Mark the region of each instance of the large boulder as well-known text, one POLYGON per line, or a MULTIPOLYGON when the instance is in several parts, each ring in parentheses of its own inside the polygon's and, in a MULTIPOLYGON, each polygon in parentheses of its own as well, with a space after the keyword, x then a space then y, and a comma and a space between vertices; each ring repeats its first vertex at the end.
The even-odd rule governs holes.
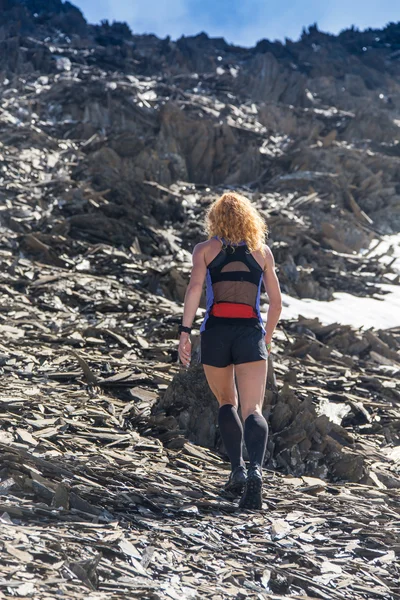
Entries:
MULTIPOLYGON (((263 412, 269 423, 269 437, 266 464, 271 468, 276 468, 296 476, 307 475, 331 479, 343 479, 351 481, 360 481, 367 475, 364 456, 355 450, 355 440, 347 430, 333 422, 325 414, 318 414, 311 397, 299 400, 294 389, 287 380, 280 391, 276 389, 272 358, 270 358, 266 393, 264 399, 263 412)), ((196 444, 219 450, 223 449, 218 429, 218 404, 208 385, 201 365, 195 365, 186 370, 182 369, 174 378, 164 395, 154 407, 152 421, 159 431, 164 442, 172 448, 181 446, 185 438, 196 444)))

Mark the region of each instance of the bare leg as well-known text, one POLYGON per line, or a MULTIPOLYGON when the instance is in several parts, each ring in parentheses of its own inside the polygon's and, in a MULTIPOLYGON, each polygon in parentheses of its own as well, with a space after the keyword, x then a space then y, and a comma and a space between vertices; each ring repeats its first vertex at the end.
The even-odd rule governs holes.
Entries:
POLYGON ((238 408, 238 399, 234 376, 234 366, 232 365, 222 368, 215 367, 207 365, 203 365, 206 378, 209 386, 214 395, 215 395, 220 406, 227 404, 230 404, 238 408))
POLYGON ((244 437, 249 457, 250 465, 245 490, 240 502, 240 507, 252 509, 262 509, 262 466, 264 459, 268 434, 268 425, 262 414, 262 408, 265 390, 267 370, 267 362, 263 360, 255 362, 236 365, 236 377, 244 425, 244 437))
POLYGON ((239 394, 242 418, 244 422, 250 414, 256 413, 262 414, 262 408, 265 392, 267 369, 267 361, 261 360, 259 361, 235 365, 237 388, 239 394))
POLYGON ((218 415, 218 421, 220 433, 227 453, 231 462, 232 472, 228 483, 226 487, 229 491, 240 494, 243 489, 245 481, 245 467, 242 455, 243 427, 237 412, 238 403, 238 399, 234 376, 234 369, 233 365, 223 368, 219 368, 203 365, 207 380, 210 387, 219 402, 220 407, 218 415))

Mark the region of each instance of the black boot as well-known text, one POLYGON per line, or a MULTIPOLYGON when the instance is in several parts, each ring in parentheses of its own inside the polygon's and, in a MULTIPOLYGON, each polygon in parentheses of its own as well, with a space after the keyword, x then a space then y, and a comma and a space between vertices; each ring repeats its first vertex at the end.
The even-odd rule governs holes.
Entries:
POLYGON ((251 465, 248 471, 246 485, 242 496, 239 505, 240 508, 247 509, 258 510, 262 509, 262 468, 257 464, 251 465))
POLYGON ((224 487, 224 490, 231 493, 235 495, 241 495, 245 487, 247 476, 246 468, 243 466, 237 466, 231 473, 229 479, 227 483, 224 487))

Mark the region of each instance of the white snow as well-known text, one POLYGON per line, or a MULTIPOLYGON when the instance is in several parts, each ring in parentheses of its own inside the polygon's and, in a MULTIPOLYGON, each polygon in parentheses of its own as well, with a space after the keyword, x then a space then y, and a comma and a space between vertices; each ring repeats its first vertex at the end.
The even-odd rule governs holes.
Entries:
MULTIPOLYGON (((351 325, 357 328, 362 327, 366 329, 373 327, 377 329, 385 329, 400 326, 400 285, 391 285, 385 284, 379 287, 388 294, 371 297, 359 297, 346 293, 339 292, 334 295, 334 300, 328 302, 311 299, 297 299, 285 294, 282 295, 283 301, 282 319, 291 319, 301 315, 307 318, 313 318, 318 317, 323 324, 337 323, 351 325)), ((396 258, 394 266, 400 273, 400 234, 391 236, 384 236, 380 243, 369 256, 379 255, 390 252, 380 259, 386 264, 396 258)))

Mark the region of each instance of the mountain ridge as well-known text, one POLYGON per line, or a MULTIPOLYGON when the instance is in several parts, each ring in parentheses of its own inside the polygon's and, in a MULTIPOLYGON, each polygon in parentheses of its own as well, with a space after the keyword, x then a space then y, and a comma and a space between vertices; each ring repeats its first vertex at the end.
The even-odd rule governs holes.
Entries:
MULTIPOLYGON (((0 0, 0 372, 1 541, 2 555, 0 598, 11 597, 130 600, 303 598, 398 598, 400 414, 399 407, 400 327, 386 319, 390 330, 338 324, 337 291, 361 297, 346 306, 350 320, 367 295, 378 311, 388 311, 385 295, 398 282, 394 236, 400 229, 400 82, 396 40, 375 48, 374 33, 348 32, 339 39, 311 28, 298 43, 260 42, 257 50, 241 49, 203 35, 173 41, 152 36, 134 36, 124 24, 90 26, 72 5, 54 0, 0 0), (227 189, 245 193, 266 221, 286 306, 273 338, 263 410, 270 424, 263 510, 256 514, 239 512, 236 500, 221 491, 230 471, 222 457, 216 403, 195 360, 205 297, 194 321, 192 367, 185 371, 177 362, 177 341, 194 244, 205 239, 204 213, 217 196, 227 189), (301 316, 287 320, 285 310, 295 297, 297 306, 324 304, 331 323, 301 316), (39 11, 53 5, 52 14, 39 11)), ((383 34, 398 36, 398 24, 383 34)), ((267 312, 267 296, 262 294, 262 313, 267 312)))

